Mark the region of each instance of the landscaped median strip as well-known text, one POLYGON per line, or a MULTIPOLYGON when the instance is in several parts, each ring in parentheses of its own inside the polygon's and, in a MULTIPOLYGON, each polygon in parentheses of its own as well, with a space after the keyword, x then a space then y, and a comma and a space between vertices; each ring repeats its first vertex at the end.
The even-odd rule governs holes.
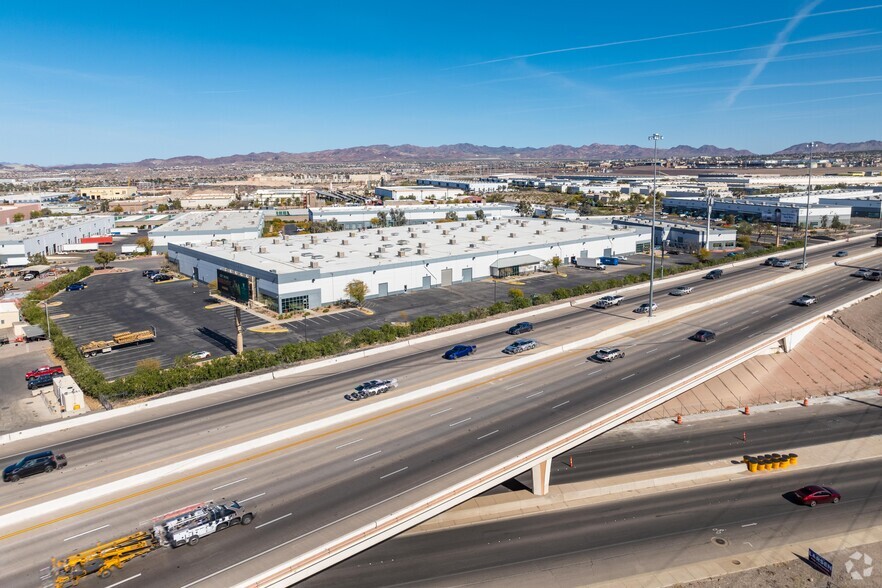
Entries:
MULTIPOLYGON (((367 349, 278 370, 268 374, 247 377, 231 382, 152 400, 109 411, 90 413, 86 415, 7 434, 0 435, 0 445, 41 435, 65 430, 155 407, 165 406, 266 381, 297 375, 374 355, 418 345, 441 339, 465 336, 474 331, 508 324, 514 320, 523 320, 571 308, 582 304, 593 303, 604 294, 600 293, 578 299, 488 320, 482 322, 367 349)), ((675 311, 661 311, 656 314, 656 322, 671 319, 713 303, 723 301, 791 279, 797 279, 809 273, 814 273, 833 263, 825 263, 806 270, 783 273, 771 282, 765 282, 748 290, 742 290, 713 300, 696 303, 675 311)), ((705 268, 679 274, 663 279, 668 284, 674 284, 703 275, 705 268)), ((644 282, 615 290, 620 293, 627 293, 648 288, 648 284, 644 282)), ((750 258, 731 263, 731 267, 756 264, 759 258, 750 258)), ((630 331, 618 331, 616 327, 606 331, 607 339, 630 331)), ((866 253, 849 257, 852 261, 877 254, 874 249, 866 253)), ((633 330, 643 328, 645 323, 626 325, 633 330)), ((829 244, 809 246, 809 250, 829 246, 829 244)), ((590 339, 571 344, 577 346, 594 340, 590 339)), ((869 240, 873 234, 853 239, 869 240)))

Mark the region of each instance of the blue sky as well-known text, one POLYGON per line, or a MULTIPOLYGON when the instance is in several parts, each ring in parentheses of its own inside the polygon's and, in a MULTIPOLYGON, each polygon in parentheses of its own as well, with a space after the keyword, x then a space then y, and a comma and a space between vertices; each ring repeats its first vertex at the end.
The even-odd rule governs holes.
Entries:
POLYGON ((601 143, 649 145, 646 137, 655 131, 664 135, 663 146, 712 144, 768 153, 802 141, 848 142, 882 138, 882 5, 868 0, 609 2, 281 2, 167 1, 135 2, 6 0, 0 4, 0 161, 44 164, 118 162, 181 155, 217 156, 255 151, 308 151, 383 143, 429 145, 464 142, 489 145, 534 146, 601 143))

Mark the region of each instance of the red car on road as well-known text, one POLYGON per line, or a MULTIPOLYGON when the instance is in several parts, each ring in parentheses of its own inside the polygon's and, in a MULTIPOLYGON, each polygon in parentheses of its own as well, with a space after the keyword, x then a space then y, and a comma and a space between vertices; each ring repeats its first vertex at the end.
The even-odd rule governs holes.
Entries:
POLYGON ((838 503, 841 499, 841 494, 832 488, 816 485, 809 485, 795 491, 794 493, 798 501, 807 506, 813 507, 820 503, 838 503))
POLYGON ((31 380, 38 377, 46 375, 50 375, 59 374, 63 375, 63 370, 62 366, 42 366, 26 373, 26 380, 31 380))

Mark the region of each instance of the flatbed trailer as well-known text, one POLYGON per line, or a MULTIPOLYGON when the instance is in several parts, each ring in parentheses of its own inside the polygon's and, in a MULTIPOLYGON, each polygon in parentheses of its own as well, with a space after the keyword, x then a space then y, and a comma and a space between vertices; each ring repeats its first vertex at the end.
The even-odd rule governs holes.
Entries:
POLYGON ((156 329, 152 327, 150 329, 134 332, 127 331, 114 334, 111 340, 105 341, 94 341, 81 345, 79 348, 80 353, 85 357, 90 357, 98 354, 105 353, 131 346, 137 345, 155 340, 156 334, 156 329))

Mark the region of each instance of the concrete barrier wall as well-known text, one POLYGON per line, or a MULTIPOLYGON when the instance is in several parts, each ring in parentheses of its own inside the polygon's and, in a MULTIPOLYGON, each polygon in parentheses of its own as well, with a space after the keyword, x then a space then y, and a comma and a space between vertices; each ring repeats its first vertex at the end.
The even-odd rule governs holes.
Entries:
MULTIPOLYGON (((152 408, 170 405, 266 381, 298 375, 367 357, 428 343, 449 337, 468 335, 474 331, 507 325, 513 322, 564 310, 583 304, 592 304, 604 294, 595 294, 589 296, 476 323, 452 329, 330 358, 319 360, 257 376, 246 377, 239 380, 153 400, 110 411, 92 413, 16 432, 0 435, 0 445, 49 433, 63 431, 152 408)), ((836 263, 832 262, 813 266, 803 271, 783 273, 772 281, 723 296, 713 300, 694 304, 672 311, 661 311, 654 313, 658 320, 669 320, 713 303, 722 302, 768 286, 817 272, 836 263)), ((706 273, 706 268, 675 275, 658 281, 666 286, 693 279, 706 273)), ((648 288, 648 283, 644 282, 615 290, 619 293, 629 293, 648 288)), ((730 268, 757 264, 760 258, 751 258, 731 263, 730 268)), ((607 338, 627 332, 614 328, 606 330, 607 338)), ((561 350, 568 350, 595 340, 571 343, 561 350)), ((848 259, 857 260, 874 255, 874 250, 848 259)), ((810 250, 829 247, 829 243, 810 246, 810 250)), ((855 241, 870 239, 873 235, 854 238, 855 241)), ((639 323, 631 328, 642 328, 647 323, 639 323)))
POLYGON ((713 364, 699 373, 690 375, 632 402, 611 414, 605 415, 558 437, 533 450, 521 454, 436 494, 277 566, 240 584, 235 588, 282 587, 297 582, 455 506, 542 462, 561 454, 655 407, 750 358, 773 342, 854 303, 882 293, 881 289, 808 319, 797 325, 765 338, 743 351, 713 364))

